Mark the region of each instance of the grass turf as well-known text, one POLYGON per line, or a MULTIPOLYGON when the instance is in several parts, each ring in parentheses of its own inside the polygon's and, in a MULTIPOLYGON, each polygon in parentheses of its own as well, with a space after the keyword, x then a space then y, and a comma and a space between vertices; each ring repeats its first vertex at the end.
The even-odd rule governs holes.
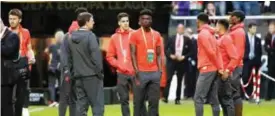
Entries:
MULTIPOLYGON (((194 111, 194 106, 193 101, 182 101, 182 105, 174 105, 174 101, 173 103, 171 100, 169 104, 165 104, 161 102, 160 101, 160 106, 159 113, 160 111, 160 116, 195 116, 194 111)), ((270 101, 272 102, 263 102, 259 104, 261 105, 257 105, 253 103, 249 103, 245 102, 244 105, 244 111, 243 116, 275 116, 275 101, 270 101)), ((58 108, 51 108, 43 106, 32 106, 29 108, 30 114, 30 116, 58 116, 58 108)), ((105 112, 104 116, 121 116, 120 107, 120 105, 105 105, 105 112)), ((204 116, 212 116, 211 109, 210 105, 205 105, 204 116)), ((89 109, 88 116, 92 116, 90 111, 89 109)), ((131 112, 133 111, 132 108, 132 103, 131 106, 131 112)), ((68 112, 66 116, 70 116, 68 114, 68 112)), ((221 115, 222 116, 222 112, 221 115)))

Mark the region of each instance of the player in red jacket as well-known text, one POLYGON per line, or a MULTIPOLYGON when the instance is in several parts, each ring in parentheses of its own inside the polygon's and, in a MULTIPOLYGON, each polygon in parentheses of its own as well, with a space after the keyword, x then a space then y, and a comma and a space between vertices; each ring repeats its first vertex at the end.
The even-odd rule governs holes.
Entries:
MULTIPOLYGON (((14 32, 15 33, 17 33, 20 39, 20 57, 27 57, 29 65, 30 65, 29 68, 31 71, 31 65, 35 63, 35 58, 33 50, 32 51, 31 38, 30 33, 28 29, 22 27, 20 23, 21 23, 23 14, 22 15, 22 11, 18 9, 11 9, 9 13, 9 18, 10 30, 14 32)), ((18 81, 16 89, 16 99, 17 99, 15 103, 15 116, 21 116, 22 114, 22 106, 23 108, 23 114, 25 114, 27 116, 29 115, 28 109, 29 99, 29 80, 27 79, 23 80, 18 81)))
POLYGON ((241 89, 240 79, 242 74, 243 66, 243 60, 245 48, 245 33, 243 21, 244 21, 245 17, 244 13, 241 11, 235 11, 230 14, 230 18, 229 21, 231 25, 230 30, 230 35, 233 41, 233 43, 237 50, 238 56, 238 65, 234 71, 233 70, 232 82, 232 86, 234 89, 233 94, 233 98, 235 105, 235 110, 236 116, 242 116, 242 112, 243 106, 241 95, 241 89))
MULTIPOLYGON (((76 30, 79 29, 79 26, 76 20, 74 21, 73 21, 68 30, 69 33, 71 33, 71 32, 76 30)), ((78 8, 75 10, 76 16, 77 17, 80 13, 84 12, 88 12, 89 11, 85 8, 82 7, 78 8)))
POLYGON ((197 82, 194 99, 195 105, 196 116, 203 116, 203 110, 204 110, 203 106, 205 103, 207 98, 211 98, 209 99, 208 99, 212 107, 213 115, 214 116, 219 116, 220 110, 218 97, 217 93, 218 89, 217 81, 218 81, 217 77, 218 71, 223 74, 222 70, 223 68, 222 61, 218 46, 216 39, 214 35, 215 32, 213 28, 208 25, 209 20, 209 16, 203 13, 198 15, 197 19, 197 23, 199 31, 197 43, 198 49, 198 68, 200 72, 197 82))
POLYGON ((133 31, 129 26, 129 15, 126 13, 119 13, 117 17, 119 27, 116 31, 111 37, 110 43, 107 52, 106 58, 110 65, 117 69, 117 87, 119 95, 121 106, 122 115, 125 116, 130 116, 129 100, 129 96, 130 88, 132 88, 133 80, 133 74, 134 76, 132 64, 130 59, 129 42, 130 36, 133 31))
POLYGON ((227 32, 229 27, 229 24, 227 20, 220 20, 217 22, 216 29, 219 35, 219 38, 217 42, 218 42, 219 50, 221 54, 223 62, 223 75, 220 75, 219 82, 219 88, 218 95, 220 103, 223 109, 223 112, 224 116, 235 116, 234 101, 233 103, 232 89, 230 85, 231 84, 229 80, 231 78, 231 74, 235 69, 238 64, 238 57, 236 49, 230 36, 227 32))

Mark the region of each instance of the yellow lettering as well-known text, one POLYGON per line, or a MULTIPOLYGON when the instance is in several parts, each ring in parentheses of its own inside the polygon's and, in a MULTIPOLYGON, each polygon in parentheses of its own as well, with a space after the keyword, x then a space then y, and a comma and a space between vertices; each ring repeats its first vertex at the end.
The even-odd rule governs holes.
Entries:
POLYGON ((47 2, 46 9, 47 10, 52 10, 53 8, 52 3, 51 2, 47 2))
POLYGON ((29 4, 25 3, 21 3, 23 4, 20 4, 22 9, 25 10, 29 10, 30 7, 29 4))
POLYGON ((151 2, 149 4, 149 8, 154 10, 155 9, 156 9, 155 3, 151 2))
POLYGON ((64 4, 64 8, 65 10, 69 10, 71 8, 72 4, 73 3, 69 3, 67 2, 65 3, 64 4))
POLYGON ((141 8, 141 5, 139 4, 136 3, 138 2, 132 2, 131 6, 132 4, 132 9, 133 9, 137 10, 141 8))
POLYGON ((62 10, 64 7, 65 6, 61 3, 59 3, 58 2, 57 7, 58 10, 62 10))
POLYGON ((121 3, 123 2, 115 2, 115 6, 114 9, 116 10, 121 9, 120 4, 121 3))
POLYGON ((101 2, 97 2, 96 9, 104 9, 104 4, 101 2))
POLYGON ((131 9, 131 2, 125 2, 125 3, 122 8, 125 9, 131 9))
POLYGON ((114 9, 113 5, 111 4, 114 2, 108 2, 108 9, 112 9, 110 10, 114 9))

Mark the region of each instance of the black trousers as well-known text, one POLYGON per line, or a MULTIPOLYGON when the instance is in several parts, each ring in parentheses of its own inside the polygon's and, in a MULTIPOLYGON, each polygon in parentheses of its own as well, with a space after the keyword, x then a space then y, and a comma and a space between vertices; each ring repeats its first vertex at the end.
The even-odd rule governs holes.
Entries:
POLYGON ((137 78, 135 78, 134 89, 134 116, 159 116, 159 107, 160 89, 160 81, 161 73, 159 72, 140 72, 138 73, 139 77, 137 78), (148 114, 147 111, 145 115, 143 114, 144 110, 144 105, 147 98, 148 98, 149 105, 148 108, 148 114), (149 115, 146 115, 147 114, 149 115))
POLYGON ((15 94, 13 96, 15 104, 14 103, 15 112, 15 116, 22 116, 22 111, 23 105, 25 109, 26 108, 28 107, 29 99, 29 90, 28 83, 29 85, 29 80, 25 80, 21 79, 22 80, 18 80, 14 87, 14 92, 15 94))
POLYGON ((195 66, 191 66, 191 64, 189 64, 189 68, 187 73, 186 74, 184 82, 185 86, 184 92, 184 96, 187 98, 192 97, 194 97, 195 90, 196 86, 196 82, 198 73, 198 69, 197 68, 195 64, 195 66))
POLYGON ((92 107, 92 115, 95 116, 103 116, 104 114, 104 95, 103 84, 103 80, 96 76, 92 76, 90 77, 80 78, 75 80, 75 90, 77 98, 76 105, 77 112, 77 116, 87 116, 87 113, 89 105, 92 107))
MULTIPOLYGON (((275 82, 272 81, 268 79, 266 80, 266 86, 265 84, 266 88, 265 86, 266 90, 265 94, 266 92, 265 98, 266 100, 270 100, 274 97, 272 96, 275 89, 275 82)), ((269 68, 268 66, 268 75, 272 77, 274 80, 275 78, 275 64, 274 62, 272 67, 272 64, 269 68)))
POLYGON ((14 116, 13 101, 13 85, 8 85, 2 86, 1 84, 1 116, 14 116))
MULTIPOLYGON (((249 60, 244 62, 243 71, 243 78, 242 78, 245 85, 247 82, 248 82, 253 68, 255 67, 256 72, 256 76, 258 74, 258 70, 260 67, 261 66, 257 64, 255 60, 249 60)), ((250 95, 252 94, 253 90, 253 80, 251 80, 251 82, 246 89, 247 94, 250 95)))
MULTIPOLYGON (((223 110, 223 116, 235 116, 235 110, 234 105, 232 88, 231 86, 230 79, 224 80, 226 81, 222 80, 219 76, 218 79, 218 84, 219 88, 218 93, 218 97, 223 110)), ((229 78, 231 78, 230 76, 229 78)))
POLYGON ((60 87, 60 91, 59 108, 59 116, 65 116, 66 114, 67 106, 69 106, 69 110, 70 112, 69 111, 70 116, 76 116, 76 98, 75 93, 73 88, 74 82, 75 81, 71 80, 68 82, 64 81, 66 80, 64 79, 60 87))
POLYGON ((180 100, 181 97, 182 85, 183 76, 185 75, 185 72, 187 72, 186 67, 188 66, 188 62, 182 63, 177 63, 172 61, 168 61, 167 64, 167 83, 165 88, 164 91, 163 95, 165 99, 168 99, 170 87, 173 76, 176 70, 177 80, 177 85, 176 96, 176 100, 180 100))

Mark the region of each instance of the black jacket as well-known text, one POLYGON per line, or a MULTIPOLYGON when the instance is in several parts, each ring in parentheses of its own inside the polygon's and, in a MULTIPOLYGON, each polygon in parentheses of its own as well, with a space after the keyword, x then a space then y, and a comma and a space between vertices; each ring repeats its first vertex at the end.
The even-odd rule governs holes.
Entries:
MULTIPOLYGON (((261 65, 262 50, 261 39, 259 37, 255 36, 254 39, 255 39, 254 44, 254 48, 255 46, 254 51, 254 55, 255 55, 254 59, 251 59, 254 61, 256 61, 255 64, 261 65)), ((250 45, 250 41, 247 33, 246 35, 245 50, 244 59, 243 57, 244 62, 249 61, 250 59, 249 60, 250 45)))
POLYGON ((265 43, 264 47, 268 55, 268 68, 274 69, 275 67, 275 60, 274 62, 275 56, 275 42, 274 40, 272 44, 271 41, 272 43, 272 34, 268 33, 265 38, 265 43), (273 48, 272 46, 273 44, 273 48))
MULTIPOLYGON (((191 39, 189 37, 185 36, 184 37, 184 41, 183 41, 184 43, 182 53, 183 56, 185 56, 185 60, 181 61, 183 62, 187 61, 188 58, 193 56, 194 52, 193 49, 194 51, 193 47, 194 47, 192 43, 193 43, 191 39)), ((172 59, 170 57, 171 54, 175 54, 175 46, 176 36, 172 36, 174 37, 169 38, 166 43, 165 48, 165 54, 168 60, 168 61, 172 61, 172 59)))
POLYGON ((102 55, 102 54, 99 48, 99 44, 96 37, 93 32, 85 30, 80 30, 72 32, 71 36, 68 41, 68 66, 72 76, 74 78, 88 77, 96 75, 103 72, 102 55))
POLYGON ((12 32, 7 28, 6 29, 4 33, 2 38, 1 39, 1 86, 11 84, 11 80, 14 73, 13 71, 8 68, 6 61, 11 61, 17 59, 19 54, 20 41, 18 35, 12 32))

